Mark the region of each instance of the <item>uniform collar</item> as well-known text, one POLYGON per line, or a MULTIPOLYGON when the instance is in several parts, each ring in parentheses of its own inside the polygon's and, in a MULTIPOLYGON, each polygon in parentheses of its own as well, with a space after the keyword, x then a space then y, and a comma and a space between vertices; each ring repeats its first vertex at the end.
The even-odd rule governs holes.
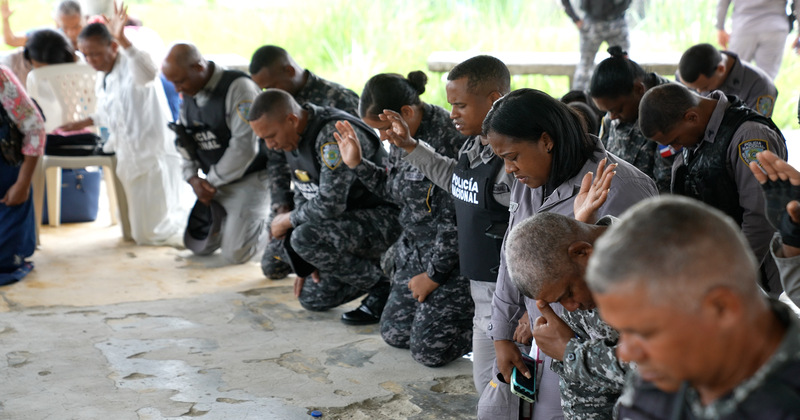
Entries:
POLYGON ((707 124, 703 140, 705 142, 714 143, 715 137, 718 132, 726 110, 731 106, 725 93, 720 90, 715 90, 709 94, 707 98, 717 100, 717 104, 707 124))

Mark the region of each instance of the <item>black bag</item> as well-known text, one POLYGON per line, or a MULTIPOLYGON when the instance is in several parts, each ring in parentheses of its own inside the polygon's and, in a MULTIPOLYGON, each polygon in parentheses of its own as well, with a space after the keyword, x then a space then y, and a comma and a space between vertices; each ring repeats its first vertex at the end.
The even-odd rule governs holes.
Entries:
POLYGON ((3 106, 0 106, 0 153, 4 161, 11 166, 20 166, 24 159, 22 152, 22 143, 25 135, 20 131, 16 124, 8 117, 8 113, 3 106))
MULTIPOLYGON (((88 171, 84 169, 62 169, 61 202, 61 223, 90 222, 96 220, 98 212, 100 185, 102 178, 102 167, 97 171, 88 171)), ((42 224, 49 224, 46 194, 45 195, 42 218, 42 224)))
POLYGON ((60 135, 48 134, 45 146, 45 154, 59 156, 79 156, 100 155, 104 154, 102 150, 103 141, 100 137, 93 133, 84 133, 66 136, 60 135))

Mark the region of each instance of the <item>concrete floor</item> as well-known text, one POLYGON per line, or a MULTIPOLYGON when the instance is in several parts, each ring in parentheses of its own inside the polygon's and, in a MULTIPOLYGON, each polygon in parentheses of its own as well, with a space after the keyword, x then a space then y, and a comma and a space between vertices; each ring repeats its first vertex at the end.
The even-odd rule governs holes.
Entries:
POLYGON ((187 251, 168 247, 141 247, 122 241, 118 226, 110 226, 101 207, 101 217, 95 223, 42 227, 42 245, 32 259, 37 268, 20 283, 0 288, 0 348, 5 355, 5 368, 0 371, 0 419, 307 419, 311 410, 320 410, 328 419, 422 419, 473 418, 477 399, 472 382, 470 360, 461 359, 443 368, 431 369, 413 362, 408 351, 389 347, 381 339, 376 326, 352 327, 341 324, 339 317, 354 304, 324 313, 312 313, 301 308, 292 294, 292 279, 273 281, 264 278, 257 262, 236 266, 224 266, 219 257, 197 258, 187 251))

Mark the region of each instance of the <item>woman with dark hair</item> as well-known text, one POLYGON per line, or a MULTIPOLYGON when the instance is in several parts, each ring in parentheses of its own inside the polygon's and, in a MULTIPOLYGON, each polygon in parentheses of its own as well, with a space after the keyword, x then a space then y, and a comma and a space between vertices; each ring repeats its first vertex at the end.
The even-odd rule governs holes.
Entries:
MULTIPOLYGON (((34 265, 25 260, 34 253, 36 244, 34 215, 31 190, 31 181, 40 156, 44 154, 45 134, 43 119, 21 84, 11 70, 4 66, 0 66, 0 99, 6 119, 15 125, 23 135, 21 147, 22 162, 7 162, 5 158, 0 158, 0 285, 10 284, 20 280, 29 273, 34 265)), ((5 136, 9 134, 10 123, 4 121, 5 136)))
POLYGON ((647 73, 635 62, 629 59, 619 46, 613 46, 607 50, 611 56, 596 66, 591 80, 590 94, 597 107, 607 114, 603 120, 600 137, 606 149, 633 165, 655 180, 658 190, 663 193, 670 193, 671 172, 674 150, 666 146, 661 146, 643 136, 638 126, 639 102, 646 91, 653 87, 671 82, 655 73, 647 73))
MULTIPOLYGON (((361 181, 373 192, 399 205, 401 209, 399 221, 404 231, 394 246, 394 275, 391 292, 380 321, 382 338, 391 346, 411 349, 412 357, 421 364, 432 367, 446 364, 469 352, 471 348, 473 307, 468 280, 459 273, 457 234, 453 201, 450 193, 436 186, 413 166, 403 160, 406 152, 394 145, 390 145, 390 158, 384 169, 362 158, 356 133, 348 122, 339 122, 337 138, 344 163, 355 171, 361 181)), ((387 140, 394 123, 386 117, 385 110, 397 112, 407 124, 412 137, 426 142, 440 154, 454 158, 467 138, 458 132, 444 109, 422 102, 419 96, 424 92, 427 79, 424 73, 415 70, 405 78, 397 74, 378 74, 365 83, 358 112, 365 123, 379 131, 381 139, 387 140)))
POLYGON ((24 58, 30 62, 35 69, 47 65, 55 64, 72 63, 76 61, 75 52, 71 42, 61 32, 51 29, 42 29, 34 32, 28 36, 24 49, 24 58))
MULTIPOLYGON (((625 209, 641 200, 658 194, 653 181, 639 170, 606 151, 597 137, 586 132, 577 112, 543 92, 531 89, 521 89, 512 92, 496 102, 484 121, 482 129, 495 153, 504 160, 506 171, 513 174, 518 182, 512 186, 509 226, 509 231, 518 223, 538 212, 552 212, 572 217, 575 200, 586 174, 598 168, 598 174, 602 173, 601 162, 617 166, 605 202, 596 212, 597 217, 609 215, 619 216, 625 209)), ((556 351, 538 335, 534 327, 534 337, 540 350, 549 357, 544 360, 545 369, 539 395, 558 393, 558 377, 547 370, 551 365, 549 358, 556 359, 552 367, 565 381, 567 386, 561 388, 561 403, 565 418, 591 418, 590 414, 605 413, 610 418, 613 405, 622 389, 624 373, 590 358, 564 357, 567 343, 572 354, 594 354, 590 347, 601 343, 576 337, 572 331, 556 351), (593 384, 592 377, 573 376, 587 373, 602 372, 593 384)), ((535 299, 522 296, 508 277, 506 254, 502 251, 490 334, 495 341, 498 367, 506 380, 510 379, 512 367, 526 371, 518 349, 511 339, 510 325, 514 325, 527 307, 530 325, 539 325, 535 320, 541 314, 535 299)), ((592 314, 593 303, 580 300, 575 288, 565 286, 565 291, 549 302, 557 313, 564 308, 572 312, 561 315, 566 319, 592 314)), ((607 346, 601 350, 613 357, 614 349, 607 346)))

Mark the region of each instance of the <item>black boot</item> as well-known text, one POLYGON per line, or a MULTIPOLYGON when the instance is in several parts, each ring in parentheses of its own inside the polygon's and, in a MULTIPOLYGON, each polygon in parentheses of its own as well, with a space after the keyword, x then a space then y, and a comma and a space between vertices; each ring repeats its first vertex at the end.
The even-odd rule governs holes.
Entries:
POLYGON ((349 325, 366 325, 379 323, 383 309, 387 302, 391 288, 390 282, 383 279, 369 290, 369 294, 362 300, 361 304, 357 309, 344 313, 341 318, 342 322, 349 325))

